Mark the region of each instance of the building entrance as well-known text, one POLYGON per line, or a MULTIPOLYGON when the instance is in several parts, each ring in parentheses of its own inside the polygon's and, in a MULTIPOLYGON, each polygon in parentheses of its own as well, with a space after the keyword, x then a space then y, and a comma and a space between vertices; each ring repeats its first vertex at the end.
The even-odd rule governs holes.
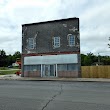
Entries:
POLYGON ((42 76, 47 77, 57 76, 55 74, 55 65, 44 65, 44 75, 42 76))

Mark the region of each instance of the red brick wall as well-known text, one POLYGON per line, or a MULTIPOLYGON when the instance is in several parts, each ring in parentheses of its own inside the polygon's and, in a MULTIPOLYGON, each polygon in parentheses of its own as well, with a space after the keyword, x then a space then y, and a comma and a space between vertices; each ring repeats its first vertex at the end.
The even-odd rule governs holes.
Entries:
POLYGON ((40 71, 27 71, 29 72, 24 72, 24 77, 41 77, 40 71))
POLYGON ((58 71, 58 77, 73 78, 77 78, 79 73, 77 72, 79 71, 58 71))
MULTIPOLYGON (((71 78, 77 78, 79 73, 78 71, 58 71, 58 77, 71 78)), ((27 71, 29 72, 24 72, 24 77, 41 77, 40 71, 27 71)))

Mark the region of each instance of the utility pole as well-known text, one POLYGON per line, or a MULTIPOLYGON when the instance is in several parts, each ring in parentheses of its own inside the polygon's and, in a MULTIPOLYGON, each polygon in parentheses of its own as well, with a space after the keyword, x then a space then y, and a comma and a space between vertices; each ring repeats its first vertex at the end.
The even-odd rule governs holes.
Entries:
POLYGON ((98 65, 100 65, 100 56, 98 52, 98 65))
MULTIPOLYGON (((109 47, 107 48, 110 48, 110 42, 108 45, 109 47)), ((110 41, 110 36, 108 40, 110 41)))

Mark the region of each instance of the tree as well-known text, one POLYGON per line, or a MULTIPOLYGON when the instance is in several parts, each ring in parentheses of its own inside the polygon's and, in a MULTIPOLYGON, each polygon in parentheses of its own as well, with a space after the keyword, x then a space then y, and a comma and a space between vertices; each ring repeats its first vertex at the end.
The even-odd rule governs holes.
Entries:
POLYGON ((84 66, 85 65, 84 62, 84 58, 87 56, 85 54, 81 54, 81 65, 84 66))
POLYGON ((97 56, 90 52, 91 53, 87 53, 87 55, 81 54, 81 65, 84 66, 88 66, 93 64, 93 63, 98 61, 98 57, 97 56))
POLYGON ((12 55, 6 55, 6 52, 3 50, 1 50, 0 53, 0 67, 6 67, 10 65, 12 65, 12 63, 15 63, 17 58, 21 58, 21 53, 18 51, 16 52, 12 55))
POLYGON ((13 56, 12 55, 8 55, 7 58, 7 66, 12 65, 13 62, 14 64, 13 58, 12 60, 13 56))
POLYGON ((0 54, 1 52, 0 57, 0 67, 6 66, 6 56, 7 58, 6 53, 4 50, 1 50, 0 54))
POLYGON ((101 59, 105 66, 106 65, 110 65, 110 57, 106 56, 102 56, 102 59, 101 59))
POLYGON ((12 57, 13 63, 15 62, 17 58, 21 58, 21 53, 18 51, 16 51, 12 57))
POLYGON ((92 61, 90 57, 88 56, 87 55, 84 59, 84 64, 85 66, 89 66, 93 63, 91 63, 92 61))
POLYGON ((18 50, 17 52, 15 52, 13 56, 16 58, 21 58, 21 54, 18 50))

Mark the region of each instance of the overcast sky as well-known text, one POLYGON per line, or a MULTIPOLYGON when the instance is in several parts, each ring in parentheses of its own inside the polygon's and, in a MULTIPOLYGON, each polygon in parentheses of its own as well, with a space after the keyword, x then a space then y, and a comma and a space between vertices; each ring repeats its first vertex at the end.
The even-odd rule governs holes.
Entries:
POLYGON ((66 18, 75 17, 79 17, 80 21, 80 29, 81 49, 81 53, 89 53, 91 52, 95 54, 101 53, 99 54, 106 54, 110 55, 110 48, 108 48, 107 44, 109 43, 108 39, 110 36, 110 0, 0 0, 0 49, 1 49, 5 50, 7 54, 12 54, 17 51, 21 51, 21 40, 22 36, 21 31, 22 30, 21 25, 24 24, 36 22, 52 20, 66 18))

